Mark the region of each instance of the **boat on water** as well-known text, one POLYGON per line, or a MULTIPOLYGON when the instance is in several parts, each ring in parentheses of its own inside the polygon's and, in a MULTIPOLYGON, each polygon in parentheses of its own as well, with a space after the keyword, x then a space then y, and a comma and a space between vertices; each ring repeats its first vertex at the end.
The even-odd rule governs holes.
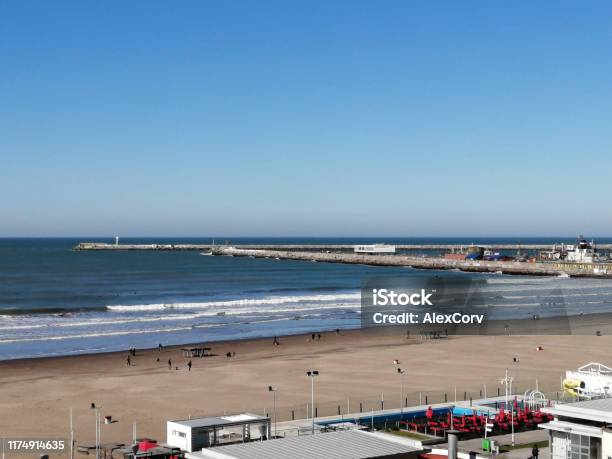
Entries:
POLYGON ((609 256, 598 252, 594 241, 589 242, 581 236, 578 236, 576 244, 571 244, 559 243, 554 245, 550 251, 540 251, 540 259, 543 261, 562 261, 574 263, 586 263, 609 262, 609 256))

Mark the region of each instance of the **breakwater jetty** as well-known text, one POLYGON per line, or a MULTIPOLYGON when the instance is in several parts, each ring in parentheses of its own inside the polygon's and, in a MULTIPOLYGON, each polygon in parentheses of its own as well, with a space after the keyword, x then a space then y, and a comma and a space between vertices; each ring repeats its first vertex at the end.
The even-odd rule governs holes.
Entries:
POLYGON ((217 246, 210 249, 213 256, 235 256, 257 258, 267 258, 281 260, 293 260, 317 262, 370 265, 375 266, 400 266, 421 269, 448 270, 457 270, 469 272, 482 272, 522 275, 559 276, 608 278, 612 279, 612 263, 591 263, 551 262, 488 261, 482 260, 464 260, 446 259, 441 257, 401 255, 377 255, 335 252, 326 251, 322 252, 262 249, 250 249, 239 247, 217 246))
MULTIPOLYGON (((223 246, 211 244, 163 244, 159 243, 143 244, 121 244, 94 242, 83 242, 75 246, 74 250, 92 251, 96 250, 141 251, 209 251, 223 246)), ((239 244, 232 247, 248 250, 271 250, 294 251, 353 251, 354 244, 239 244)), ((470 244, 394 244, 397 251, 460 251, 467 248, 470 244)), ((549 250, 553 244, 480 244, 476 242, 475 245, 490 250, 520 250, 524 251, 549 250)), ((599 244, 598 249, 612 249, 612 244, 599 244)))

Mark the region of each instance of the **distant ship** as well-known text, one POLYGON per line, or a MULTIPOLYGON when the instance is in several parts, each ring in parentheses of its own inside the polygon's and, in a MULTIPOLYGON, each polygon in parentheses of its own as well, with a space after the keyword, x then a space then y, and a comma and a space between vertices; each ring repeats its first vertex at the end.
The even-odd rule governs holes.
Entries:
POLYGON ((609 256, 597 252, 594 241, 589 242, 580 235, 576 243, 577 244, 566 244, 562 243, 554 245, 552 249, 553 250, 540 252, 540 259, 544 261, 557 261, 561 260, 566 262, 581 263, 609 262, 609 256))

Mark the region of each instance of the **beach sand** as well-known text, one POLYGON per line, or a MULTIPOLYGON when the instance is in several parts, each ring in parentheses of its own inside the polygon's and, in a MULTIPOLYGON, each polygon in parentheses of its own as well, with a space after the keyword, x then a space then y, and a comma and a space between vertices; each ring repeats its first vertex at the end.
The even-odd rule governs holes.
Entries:
POLYGON ((506 368, 513 374, 518 392, 535 387, 537 378, 541 390, 558 391, 563 372, 593 361, 611 365, 612 330, 605 330, 604 336, 595 336, 591 328, 602 323, 599 319, 589 321, 589 335, 559 336, 457 336, 446 339, 424 340, 416 336, 372 334, 360 331, 324 332, 321 339, 312 341, 310 335, 280 337, 281 346, 274 346, 270 338, 228 342, 210 343, 215 357, 193 358, 193 370, 188 372, 181 347, 138 351, 131 367, 126 365, 127 352, 9 361, 0 362, 0 432, 5 436, 69 437, 69 409, 73 408, 76 439, 78 443, 92 442, 94 438, 94 413, 88 408, 93 401, 100 407, 103 415, 111 415, 117 422, 102 426, 102 442, 129 442, 132 435, 132 423, 137 422, 138 436, 165 441, 165 420, 244 411, 271 412, 272 400, 268 385, 277 386, 279 420, 288 417, 293 408, 296 418, 305 417, 306 404, 310 401, 310 379, 304 374, 309 368, 321 371, 316 381, 316 399, 320 406, 319 415, 334 414, 340 404, 344 410, 350 398, 350 411, 358 411, 362 401, 364 411, 378 407, 384 393, 385 408, 399 407, 400 383, 393 360, 398 359, 405 370, 405 391, 412 405, 428 393, 429 401, 440 402, 445 392, 451 401, 456 386, 460 399, 465 391, 476 397, 486 383, 489 395, 497 395, 497 388, 506 368), (167 359, 180 369, 168 370, 167 359), (226 352, 235 352, 235 358, 226 358, 226 352))

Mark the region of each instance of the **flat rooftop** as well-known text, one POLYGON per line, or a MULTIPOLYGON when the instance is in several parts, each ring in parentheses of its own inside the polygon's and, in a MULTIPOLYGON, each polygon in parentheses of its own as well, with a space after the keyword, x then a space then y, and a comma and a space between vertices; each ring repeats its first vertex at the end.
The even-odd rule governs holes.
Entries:
POLYGON ((184 420, 177 420, 167 421, 173 423, 192 428, 196 428, 220 426, 234 425, 247 423, 260 422, 266 422, 270 420, 270 418, 250 413, 241 413, 243 414, 238 414, 218 416, 188 419, 184 420))
POLYGON ((600 422, 604 423, 612 423, 612 398, 604 398, 564 404, 556 404, 552 407, 543 410, 555 416, 559 416, 600 422))
POLYGON ((245 443, 224 446, 204 449, 197 453, 192 453, 192 457, 199 457, 209 459, 309 459, 320 457, 328 459, 361 459, 383 457, 401 454, 416 453, 422 450, 413 446, 412 442, 404 438, 390 434, 374 433, 357 430, 342 431, 290 437, 265 441, 245 443))

